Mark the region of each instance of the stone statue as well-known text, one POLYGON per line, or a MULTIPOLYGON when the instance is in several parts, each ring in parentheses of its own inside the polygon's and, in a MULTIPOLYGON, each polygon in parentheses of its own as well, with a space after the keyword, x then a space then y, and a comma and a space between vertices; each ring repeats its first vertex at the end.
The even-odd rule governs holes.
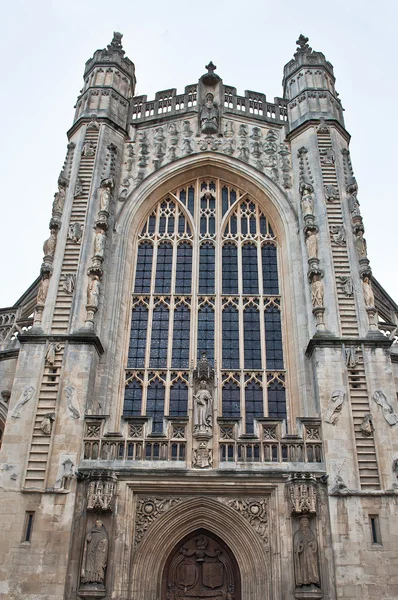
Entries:
POLYGON ((53 214, 57 213, 62 214, 66 196, 66 188, 67 184, 66 180, 59 180, 58 183, 58 192, 54 194, 54 199, 52 209, 53 214))
POLYGON ((218 116, 219 112, 217 107, 214 102, 214 97, 212 93, 207 93, 205 99, 205 101, 200 114, 200 120, 201 132, 205 134, 212 134, 217 133, 218 129, 218 116))
POLYGON ((52 423, 55 419, 55 413, 48 413, 44 415, 42 420, 40 424, 40 428, 42 432, 46 435, 50 435, 51 433, 52 427, 52 423))
POLYGON ((302 187, 301 194, 302 192, 301 204, 303 215, 304 217, 308 215, 313 216, 314 207, 313 198, 312 192, 313 192, 312 186, 305 184, 302 187))
POLYGON ((194 396, 194 431, 197 433, 208 433, 212 427, 212 397, 206 386, 206 382, 204 380, 200 382, 200 387, 198 391, 194 396))
POLYGON ((354 190, 352 190, 348 199, 349 208, 351 213, 352 218, 353 217, 360 217, 361 215, 359 202, 357 198, 357 192, 358 191, 354 190))
POLYGON ((362 284, 363 293, 364 297, 365 305, 368 308, 374 308, 375 304, 374 295, 372 287, 370 282, 369 277, 364 277, 362 284))
POLYGON ((79 177, 76 181, 74 192, 74 197, 76 197, 80 196, 83 192, 83 180, 80 178, 79 177))
POLYGON ((352 280, 350 276, 344 277, 346 276, 339 276, 339 280, 341 284, 341 288, 344 293, 347 297, 349 297, 353 295, 353 284, 352 280))
POLYGON ((226 121, 224 131, 224 137, 233 137, 235 132, 234 129, 234 122, 232 121, 226 121))
POLYGON ((83 145, 82 152, 82 156, 87 157, 93 157, 95 154, 95 146, 93 142, 89 141, 88 141, 83 145))
POLYGON ((15 419, 20 418, 22 408, 33 396, 35 392, 35 388, 33 386, 29 386, 25 388, 19 401, 15 407, 11 416, 15 419))
POLYGON ((343 225, 339 225, 341 226, 333 226, 329 229, 332 235, 333 240, 337 245, 342 246, 346 245, 346 237, 345 230, 343 225))
POLYGON ((57 242, 57 230, 55 229, 51 229, 50 232, 50 237, 44 242, 43 247, 43 251, 44 255, 50 257, 54 256, 55 251, 57 242))
POLYGON ((44 277, 46 278, 42 278, 39 287, 36 301, 39 306, 44 306, 45 304, 46 299, 48 291, 50 280, 48 277, 44 277))
POLYGON ((319 307, 324 307, 324 287, 319 275, 314 275, 311 285, 311 294, 312 304, 314 308, 319 307))
POLYGON ((373 393, 373 399, 376 403, 376 404, 382 408, 384 419, 392 426, 398 422, 398 418, 394 411, 392 407, 389 403, 383 391, 382 390, 378 390, 373 393))
POLYGON ((54 365, 56 353, 60 351, 62 347, 61 344, 54 342, 50 342, 47 349, 46 356, 46 360, 50 365, 54 365))
POLYGON ((192 142, 188 139, 184 139, 183 144, 183 152, 185 155, 189 155, 193 153, 192 144, 192 142))
POLYGON ((342 390, 334 390, 331 395, 331 398, 325 413, 325 418, 324 416, 325 421, 331 424, 335 424, 337 420, 338 416, 341 411, 342 407, 345 397, 345 392, 342 390))
POLYGON ((104 256, 106 240, 106 234, 102 229, 98 229, 95 235, 94 248, 94 254, 95 256, 103 258, 104 256))
POLYGON ((354 346, 350 346, 345 348, 345 358, 346 366, 352 369, 355 367, 358 361, 356 351, 357 353, 356 347, 354 346))
POLYGON ((65 273, 64 276, 63 290, 68 294, 72 295, 74 291, 76 283, 76 274, 74 273, 65 273))
POLYGON ((318 548, 315 536, 309 527, 309 519, 303 516, 300 520, 300 527, 294 536, 294 554, 295 576, 296 587, 309 586, 320 586, 320 582, 318 566, 318 548))
POLYGON ((366 413, 368 414, 365 414, 361 423, 360 428, 362 434, 368 437, 372 435, 373 430, 373 426, 372 417, 370 413, 366 413))
POLYGON ((190 137, 193 135, 193 131, 191 129, 190 124, 190 120, 189 122, 188 120, 183 122, 182 133, 184 137, 190 137))
POLYGON ((78 222, 72 222, 74 223, 70 223, 68 231, 68 239, 72 241, 73 243, 77 243, 81 240, 83 233, 83 225, 82 225, 78 222))
POLYGON ((100 287, 100 281, 98 275, 93 275, 90 279, 87 289, 87 305, 93 307, 97 308, 99 303, 100 287))
POLYGON ((96 520, 95 524, 87 535, 85 539, 81 573, 81 580, 83 584, 90 583, 96 583, 104 585, 108 553, 108 534, 101 520, 96 520))
POLYGON ((101 182, 99 196, 99 210, 103 212, 109 212, 109 208, 111 197, 111 190, 113 186, 113 182, 112 179, 106 179, 101 182))
POLYGON ((308 254, 308 258, 310 259, 314 259, 318 258, 318 236, 315 230, 311 229, 313 230, 308 230, 306 236, 306 243, 308 254))
POLYGON ((362 230, 358 230, 356 234, 355 243, 356 248, 359 259, 368 257, 367 256, 367 246, 365 238, 363 236, 363 232, 362 230))

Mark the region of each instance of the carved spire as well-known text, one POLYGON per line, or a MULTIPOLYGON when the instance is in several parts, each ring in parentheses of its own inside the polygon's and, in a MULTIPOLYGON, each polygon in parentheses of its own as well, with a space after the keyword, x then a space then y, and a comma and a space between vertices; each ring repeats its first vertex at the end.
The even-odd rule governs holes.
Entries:
POLYGON ((312 52, 312 48, 308 45, 309 38, 305 36, 301 34, 296 42, 297 46, 298 46, 295 54, 293 55, 296 57, 301 54, 305 54, 310 53, 312 52))
POLYGON ((113 34, 113 38, 111 42, 107 47, 109 52, 110 51, 115 51, 119 52, 122 56, 126 53, 125 52, 122 45, 122 40, 123 34, 122 34, 118 32, 114 32, 113 34))

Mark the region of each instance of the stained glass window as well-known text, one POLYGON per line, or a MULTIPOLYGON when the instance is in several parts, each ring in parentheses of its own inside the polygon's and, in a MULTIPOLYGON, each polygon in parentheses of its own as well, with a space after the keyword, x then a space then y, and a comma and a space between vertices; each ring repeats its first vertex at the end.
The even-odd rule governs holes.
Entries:
MULTIPOLYGON (((216 371, 217 389, 213 394, 220 418, 237 420, 240 433, 256 436, 255 420, 263 417, 286 418, 286 380, 284 367, 282 329, 283 310, 278 279, 278 241, 267 217, 256 201, 245 192, 217 179, 201 179, 181 186, 159 201, 139 228, 132 299, 132 319, 127 364, 130 373, 126 387, 124 415, 136 416, 143 413, 153 419, 153 433, 162 433, 166 417, 186 417, 193 390, 188 384, 189 371, 204 351, 216 371), (137 378, 134 369, 140 370, 141 375, 137 378)), ((151 445, 148 450, 154 457, 156 452, 151 445)), ((162 446, 159 441, 158 459, 162 446)))

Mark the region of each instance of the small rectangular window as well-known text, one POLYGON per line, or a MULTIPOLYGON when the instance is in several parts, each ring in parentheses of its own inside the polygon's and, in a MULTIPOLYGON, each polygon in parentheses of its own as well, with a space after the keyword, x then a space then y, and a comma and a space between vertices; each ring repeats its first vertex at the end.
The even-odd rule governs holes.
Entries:
POLYGON ((27 511, 25 515, 25 519, 24 530, 23 534, 22 543, 30 543, 31 541, 32 532, 33 528, 34 512, 32 511, 27 511))
POLYGON ((376 544, 380 545, 382 544, 380 530, 379 518, 378 515, 369 515, 370 526, 371 532, 371 536, 372 544, 376 544))

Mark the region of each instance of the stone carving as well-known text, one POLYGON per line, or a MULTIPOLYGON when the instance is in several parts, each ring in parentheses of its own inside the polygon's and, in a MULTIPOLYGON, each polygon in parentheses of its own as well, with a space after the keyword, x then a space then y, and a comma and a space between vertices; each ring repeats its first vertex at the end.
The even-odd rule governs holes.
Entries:
POLYGON ((194 396, 194 432, 201 433, 209 433, 212 428, 212 412, 213 400, 211 395, 207 388, 206 381, 203 379, 200 383, 200 388, 194 396))
POLYGON ((357 186, 356 184, 354 185, 348 186, 347 191, 349 193, 348 200, 348 204, 351 215, 353 219, 360 217, 361 217, 360 206, 359 202, 357 198, 357 186))
POLYGON ((314 211, 313 192, 313 187, 308 184, 302 184, 300 191, 301 191, 301 205, 302 211, 304 218, 307 216, 313 216, 314 211))
POLYGON ((230 155, 234 154, 235 150, 235 140, 233 139, 226 139, 223 145, 222 151, 226 154, 230 155))
POLYGON ((360 228, 356 233, 355 238, 355 244, 357 252, 359 259, 363 258, 367 258, 367 246, 365 238, 363 236, 363 232, 360 228))
POLYGON ((357 358, 357 348, 354 346, 350 346, 346 347, 342 347, 344 348, 345 362, 347 367, 351 369, 352 369, 356 366, 358 361, 357 358))
POLYGON ((44 306, 45 304, 46 299, 48 291, 50 280, 48 276, 42 278, 39 287, 36 301, 39 306, 44 306))
POLYGON ((95 236, 94 243, 94 254, 95 258, 99 259, 100 262, 102 262, 104 257, 106 241, 106 232, 101 229, 97 229, 95 236))
POLYGON ((318 237, 317 233, 315 229, 308 229, 306 233, 306 243, 308 254, 308 259, 317 259, 318 257, 318 237))
POLYGON ((325 189, 325 196, 327 201, 331 202, 339 199, 339 195, 338 190, 334 185, 326 185, 324 189, 325 189))
POLYGON ((338 225, 340 226, 331 226, 330 229, 333 241, 338 245, 341 246, 345 246, 346 244, 346 237, 345 230, 343 225, 338 225))
POLYGON ((87 290, 87 305, 96 309, 99 303, 100 287, 100 280, 98 275, 93 275, 90 279, 87 290))
POLYGON ((364 416, 360 426, 360 431, 361 429, 362 434, 368 437, 372 435, 373 431, 373 424, 372 417, 370 413, 368 413, 364 415, 364 416))
POLYGON ((87 510, 91 510, 112 511, 114 505, 116 494, 116 487, 117 485, 115 476, 107 474, 98 474, 99 478, 89 482, 87 494, 87 510))
POLYGON ((113 187, 114 183, 112 178, 107 178, 102 181, 100 185, 99 192, 99 210, 104 213, 109 214, 109 209, 111 198, 111 194, 113 187))
POLYGON ((87 157, 93 157, 95 154, 95 145, 92 141, 88 141, 84 143, 82 150, 82 156, 87 157))
POLYGON ((341 285, 341 288, 344 293, 347 297, 349 297, 353 295, 353 287, 352 278, 349 276, 339 276, 339 280, 341 285))
POLYGON ((320 275, 316 274, 313 277, 311 284, 311 299, 313 307, 315 308, 324 306, 324 287, 323 283, 320 278, 320 275))
POLYGON ((68 239, 72 241, 73 243, 77 243, 81 240, 83 233, 83 225, 82 225, 78 222, 73 222, 75 223, 70 223, 68 231, 68 239))
POLYGON ((139 544, 145 534, 159 516, 163 514, 181 502, 181 499, 177 497, 163 497, 151 498, 139 498, 136 511, 135 532, 135 547, 139 544))
POLYGON ((46 435, 51 435, 52 428, 52 424, 55 419, 55 414, 53 411, 52 413, 48 413, 44 415, 42 420, 40 424, 40 428, 42 432, 46 435))
POLYGON ((334 154, 332 148, 323 148, 321 149, 320 150, 320 160, 321 164, 326 165, 333 165, 335 161, 334 154))
POLYGON ((56 354, 62 350, 62 348, 61 344, 54 342, 50 342, 47 349, 46 356, 46 360, 49 364, 53 366, 55 362, 56 354))
POLYGON ((235 133, 235 126, 233 121, 227 121, 225 122, 224 133, 224 137, 233 137, 235 133))
POLYGON ((72 295, 75 289, 76 281, 76 274, 74 273, 66 273, 65 275, 64 273, 64 278, 63 289, 67 294, 72 295))
POLYGON ((192 141, 189 139, 184 139, 183 142, 183 146, 182 151, 184 155, 189 155, 193 153, 192 141))
POLYGON ((44 260, 49 259, 53 260, 51 259, 54 255, 56 247, 57 241, 57 230, 55 229, 51 229, 50 232, 50 237, 44 242, 43 246, 44 260))
POLYGON ((183 126, 182 131, 183 137, 190 137, 192 136, 194 132, 191 129, 190 120, 189 122, 188 120, 183 122, 183 126))
POLYGON ((308 517, 300 517, 300 525, 298 531, 295 533, 293 542, 294 550, 294 555, 295 577, 296 587, 311 586, 320 586, 320 582, 318 566, 318 547, 314 533, 310 530, 310 523, 308 517))
POLYGON ((340 414, 345 397, 345 392, 341 390, 334 390, 331 394, 331 398, 325 413, 325 418, 324 416, 326 422, 334 425, 336 422, 339 415, 340 414))
POLYGON ((316 479, 314 475, 307 473, 295 473, 290 476, 285 489, 285 494, 290 506, 290 510, 292 514, 315 514, 317 509, 317 494, 316 479))
POLYGON ((86 584, 95 583, 104 585, 108 554, 108 547, 109 545, 108 534, 101 520, 96 520, 95 524, 87 535, 85 539, 81 573, 81 583, 86 584))
POLYGON ((207 441, 203 441, 199 443, 199 447, 193 450, 193 459, 192 463, 193 467, 200 468, 205 468, 212 467, 212 453, 211 449, 207 447, 207 441))
POLYGON ((389 403, 383 391, 382 390, 378 390, 373 393, 373 399, 377 405, 381 407, 384 417, 388 424, 392 426, 398 422, 398 418, 394 411, 392 407, 389 403))
POLYGON ((373 290, 370 281, 369 277, 364 277, 362 284, 363 293, 364 297, 365 305, 368 308, 374 308, 375 304, 375 302, 373 290))
POLYGON ((70 458, 68 458, 62 462, 62 470, 60 479, 55 482, 54 489, 66 491, 70 490, 70 485, 73 477, 75 473, 74 472, 74 464, 70 458))
POLYGON ((35 392, 35 388, 33 386, 29 386, 24 389, 24 390, 19 401, 15 407, 11 416, 15 419, 20 418, 23 406, 32 398, 35 392))
POLYGON ((319 126, 317 128, 317 133, 324 134, 330 133, 329 132, 329 128, 326 123, 325 119, 322 116, 319 120, 320 122, 319 126))
POLYGON ((58 191, 54 195, 54 199, 52 207, 52 213, 54 217, 56 215, 61 216, 63 211, 66 195, 66 189, 68 185, 68 181, 65 178, 61 177, 58 180, 58 191))
POLYGON ((279 147, 280 162, 280 166, 282 173, 283 187, 287 189, 292 188, 291 179, 291 170, 290 151, 287 144, 281 143, 279 147))
POLYGON ((218 108, 214 102, 214 97, 212 93, 207 93, 205 99, 200 115, 200 122, 201 132, 205 134, 214 134, 218 132, 219 113, 218 108))
POLYGON ((84 182, 82 178, 78 177, 80 178, 77 178, 74 190, 74 196, 75 198, 81 196, 83 192, 84 188, 83 187, 84 182))
POLYGON ((67 405, 67 409, 69 412, 69 417, 75 420, 80 419, 80 413, 78 409, 73 403, 77 402, 75 398, 76 392, 75 388, 69 385, 70 386, 66 386, 64 391, 65 393, 67 405))
POLYGON ((231 508, 238 512, 241 516, 245 518, 255 530, 259 536, 263 539, 265 543, 268 543, 268 506, 266 500, 259 498, 239 498, 237 499, 223 499, 223 502, 231 508))
POLYGON ((94 114, 92 115, 91 116, 91 120, 88 124, 86 129, 90 129, 99 130, 99 124, 98 122, 95 114, 94 114))

